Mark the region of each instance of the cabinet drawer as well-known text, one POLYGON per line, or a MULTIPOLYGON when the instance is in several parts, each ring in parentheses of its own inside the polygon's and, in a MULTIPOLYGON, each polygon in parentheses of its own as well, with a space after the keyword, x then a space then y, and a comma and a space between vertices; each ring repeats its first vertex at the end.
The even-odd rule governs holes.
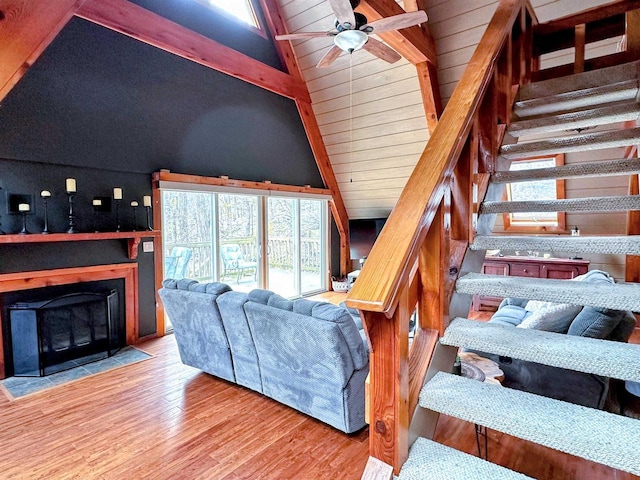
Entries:
POLYGON ((534 277, 538 278, 540 274, 540 265, 530 264, 522 264, 514 263, 510 265, 510 275, 513 276, 530 277, 534 277))

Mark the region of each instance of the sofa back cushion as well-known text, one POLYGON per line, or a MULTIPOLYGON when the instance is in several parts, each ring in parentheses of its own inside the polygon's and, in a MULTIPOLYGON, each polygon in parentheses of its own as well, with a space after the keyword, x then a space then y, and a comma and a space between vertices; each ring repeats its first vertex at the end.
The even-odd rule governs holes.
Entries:
POLYGON ((217 297, 216 302, 220 311, 233 358, 233 365, 237 383, 259 392, 263 392, 262 382, 258 362, 258 358, 253 339, 249 326, 244 308, 249 299, 246 293, 231 291, 217 297))
POLYGON ((271 291, 256 289, 248 293, 249 300, 254 302, 281 310, 297 313, 331 322, 337 326, 341 332, 348 348, 355 369, 360 369, 368 365, 368 349, 351 314, 344 308, 325 302, 312 301, 304 299, 298 299, 291 301, 271 291))
MULTIPOLYGON (((338 321, 332 321, 305 315, 256 302, 250 301, 244 305, 258 357, 264 394, 338 428, 344 428, 346 414, 343 397, 345 388, 356 371, 351 350, 338 321)), ((356 339, 362 345, 358 331, 351 317, 347 314, 352 330, 351 339, 356 339)), ((358 371, 368 371, 368 364, 358 371)))
POLYGON ((168 279, 163 282, 163 288, 159 290, 159 294, 174 329, 175 336, 181 358, 184 363, 230 381, 235 381, 230 350, 225 331, 216 301, 217 294, 207 293, 207 289, 217 292, 222 292, 232 290, 227 285, 218 283, 203 285, 194 280, 184 279, 178 280, 168 279))

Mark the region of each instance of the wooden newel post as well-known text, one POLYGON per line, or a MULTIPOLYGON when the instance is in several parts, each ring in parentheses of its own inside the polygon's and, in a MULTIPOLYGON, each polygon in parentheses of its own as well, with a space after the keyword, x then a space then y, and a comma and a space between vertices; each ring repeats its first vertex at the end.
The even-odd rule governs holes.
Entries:
POLYGON ((369 433, 370 447, 370 455, 392 466, 396 475, 408 456, 408 431, 409 427, 408 400, 409 385, 408 380, 408 317, 403 315, 406 309, 399 306, 391 319, 381 313, 363 312, 363 317, 372 348, 370 359, 370 429, 369 433))

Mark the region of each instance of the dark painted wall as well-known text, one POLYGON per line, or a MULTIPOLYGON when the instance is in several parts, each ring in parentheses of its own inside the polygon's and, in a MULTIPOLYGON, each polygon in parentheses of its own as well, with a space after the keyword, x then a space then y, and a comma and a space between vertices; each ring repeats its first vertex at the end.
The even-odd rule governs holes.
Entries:
MULTIPOLYGON (((216 9, 207 7, 202 4, 205 0, 129 0, 129 1, 198 33, 245 54, 257 59, 266 64, 282 70, 281 62, 272 43, 271 36, 263 31, 263 35, 256 34, 252 29, 230 15, 224 19, 216 9)), ((260 24, 266 28, 266 23, 259 7, 259 2, 254 0, 253 5, 260 24)))
MULTIPOLYGON (((293 101, 183 59, 75 17, 65 28, 0 105, 0 179, 5 187, 0 192, 0 211, 3 230, 16 233, 20 228, 20 216, 6 214, 6 193, 36 194, 37 206, 35 214, 29 216, 29 229, 37 232, 42 226, 42 203, 37 195, 42 189, 51 190, 54 195, 50 202, 50 229, 57 232, 66 230, 68 200, 64 192, 64 178, 73 177, 78 180, 77 211, 79 228, 83 231, 94 230, 91 201, 94 196, 111 196, 113 186, 124 187, 124 205, 151 192, 151 173, 162 168, 176 172, 212 176, 227 175, 232 178, 319 187, 323 184, 293 101)), ((0 246, 0 272, 7 272, 126 262, 126 241, 110 241, 0 246)), ((140 252, 140 335, 155 332, 155 307, 152 254, 140 252)), ((232 30, 226 41, 248 54, 272 64, 278 63, 271 42, 244 28, 232 30)), ((101 214, 98 221, 101 230, 115 230, 115 220, 112 212, 101 214)), ((186 4, 188 0, 167 0, 163 2, 146 2, 169 10, 174 3, 186 4)), ((132 229, 131 210, 128 206, 123 213, 123 228, 132 229)), ((143 223, 142 211, 138 211, 139 225, 143 223)), ((208 28, 213 33, 222 24, 208 28)))

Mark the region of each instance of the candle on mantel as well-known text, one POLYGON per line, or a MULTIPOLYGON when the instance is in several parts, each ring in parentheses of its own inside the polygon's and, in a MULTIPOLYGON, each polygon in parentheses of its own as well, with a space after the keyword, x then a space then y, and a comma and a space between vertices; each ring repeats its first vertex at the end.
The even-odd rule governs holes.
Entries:
POLYGON ((40 196, 43 198, 47 198, 51 197, 51 192, 46 190, 42 190, 44 191, 41 191, 40 196))
POLYGON ((101 199, 94 199, 92 203, 94 207, 95 206, 101 206, 102 204, 102 203, 101 199))
POLYGON ((151 207, 151 196, 143 196, 143 205, 146 207, 151 207))
POLYGON ((26 212, 30 211, 30 205, 26 203, 20 203, 18 206, 19 213, 20 212, 26 212))
POLYGON ((67 178, 66 181, 66 192, 69 193, 75 193, 77 188, 76 184, 76 180, 73 178, 67 178))
POLYGON ((130 205, 132 206, 130 207, 138 207, 139 203, 136 201, 132 201, 130 205))
POLYGON ((113 198, 116 200, 122 200, 123 196, 123 193, 122 188, 119 188, 117 187, 113 189, 113 198))

